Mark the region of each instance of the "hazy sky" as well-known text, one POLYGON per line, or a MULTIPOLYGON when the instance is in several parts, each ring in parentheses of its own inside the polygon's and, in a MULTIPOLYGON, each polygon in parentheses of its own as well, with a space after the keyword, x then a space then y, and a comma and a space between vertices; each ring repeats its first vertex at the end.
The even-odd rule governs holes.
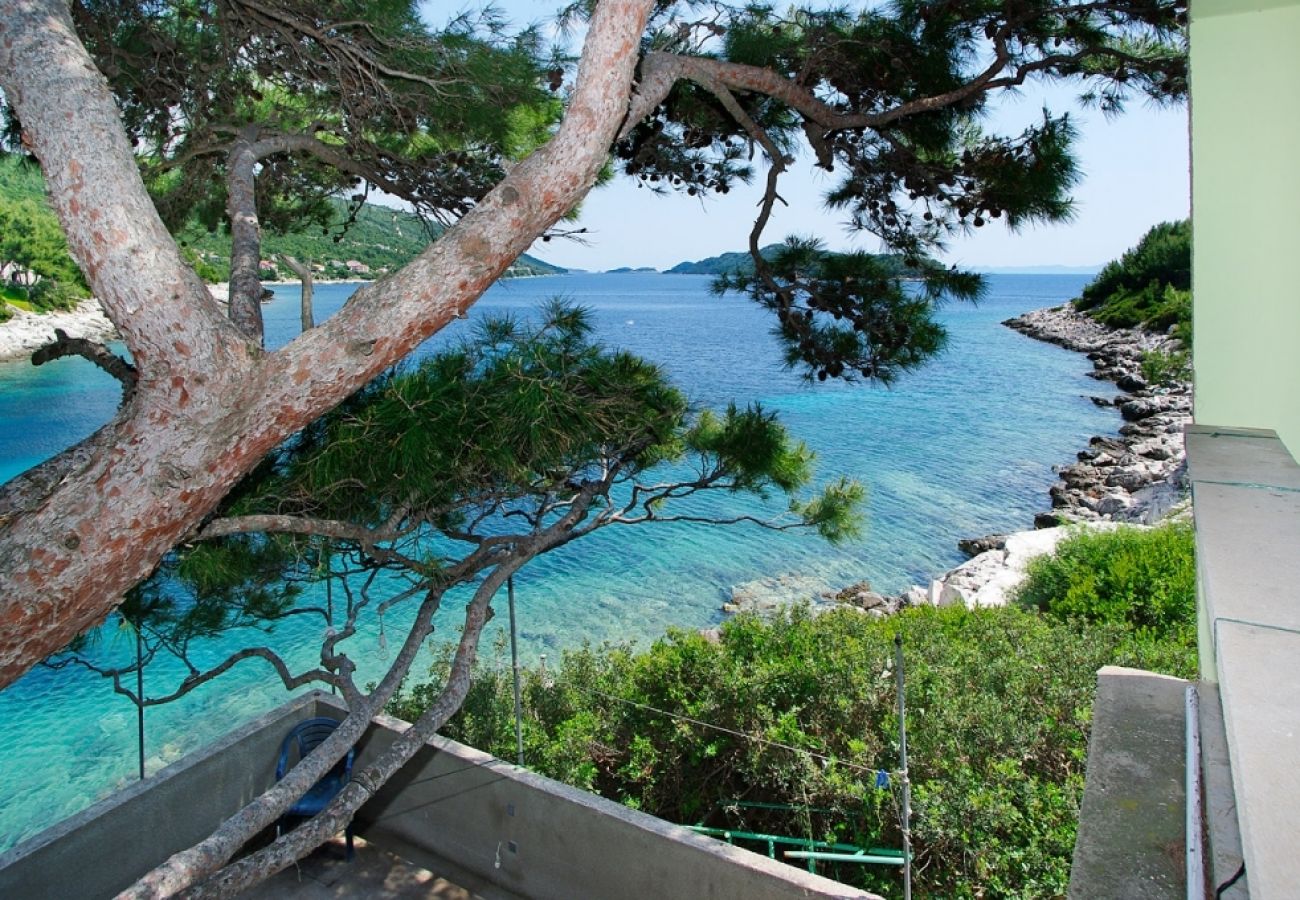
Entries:
MULTIPOLYGON (((1095 110, 1079 110, 1073 102, 1073 91, 1027 84, 1018 96, 1005 97, 990 123, 1016 132, 1040 116, 1044 103, 1054 112, 1070 110, 1080 134, 1076 152, 1084 178, 1074 192, 1077 213, 1073 222, 1052 226, 1035 226, 1012 234, 997 219, 969 237, 953 239, 944 261, 977 267, 1053 265, 1081 266, 1100 265, 1124 252, 1154 223, 1189 215, 1189 165, 1186 109, 1157 110, 1135 100, 1123 116, 1108 120, 1095 110)), ((588 247, 562 239, 534 245, 532 254, 564 267, 600 270, 623 266, 666 268, 681 262, 746 248, 761 177, 751 187, 704 199, 675 194, 657 196, 624 177, 592 192, 583 205, 580 224, 588 229, 588 247)), ((818 236, 833 248, 878 249, 872 235, 847 233, 840 216, 823 208, 822 197, 837 177, 802 163, 784 176, 782 192, 790 207, 778 207, 765 233, 764 244, 791 234, 818 236)), ((546 0, 509 0, 495 4, 520 25, 539 20, 554 6, 546 0)), ((761 153, 754 160, 761 176, 761 153)))

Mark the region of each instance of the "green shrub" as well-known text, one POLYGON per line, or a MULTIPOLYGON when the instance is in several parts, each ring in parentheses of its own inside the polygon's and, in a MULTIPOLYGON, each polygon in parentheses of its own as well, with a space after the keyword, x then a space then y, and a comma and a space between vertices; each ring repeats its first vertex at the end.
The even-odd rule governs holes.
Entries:
POLYGON ((1191 366, 1189 354, 1185 351, 1164 352, 1160 351, 1146 351, 1141 357, 1141 373, 1148 383, 1163 386, 1171 386, 1178 382, 1187 381, 1191 376, 1191 366))
MULTIPOLYGON (((880 620, 847 608, 816 617, 798 609, 769 622, 742 615, 724 625, 719 642, 676 630, 639 653, 626 646, 573 650, 550 672, 524 671, 524 735, 527 764, 535 770, 673 821, 855 843, 901 847, 895 791, 876 789, 874 771, 897 769, 892 640, 897 631, 905 640, 918 897, 1040 898, 1065 895, 1081 793, 1096 670, 1109 662, 1170 671, 1184 664, 1182 647, 1149 633, 1137 638, 1124 622, 1064 622, 1019 608, 974 610, 925 607, 880 620), (791 809, 755 809, 727 804, 738 799, 790 805, 791 809)), ((464 708, 443 733, 507 759, 516 758, 509 667, 499 658, 479 670, 464 708)), ((902 896, 898 871, 826 863, 823 874, 891 896, 902 896)), ((399 696, 389 711, 409 719, 427 704, 434 689, 426 684, 399 696)))
POLYGON ((1112 327, 1141 328, 1164 332, 1169 331, 1186 345, 1191 344, 1191 222, 1185 221, 1173 223, 1160 223, 1149 230, 1138 243, 1118 260, 1110 262, 1083 290, 1074 305, 1098 321, 1112 327))
POLYGON ((1191 291, 1190 259, 1191 253, 1191 221, 1184 220, 1179 222, 1156 224, 1142 237, 1137 245, 1124 253, 1120 259, 1108 263, 1090 284, 1085 287, 1076 305, 1083 310, 1090 310, 1111 302, 1114 298, 1132 294, 1152 284, 1169 285, 1182 292, 1191 291))
MULTIPOLYGON (((1055 555, 1031 561, 1026 579, 1017 593, 1017 602, 1058 619, 1081 619, 1088 622, 1122 623, 1133 627, 1140 634, 1173 641, 1194 651, 1196 607, 1194 537, 1190 524, 1176 523, 1150 529, 1122 528, 1109 532, 1082 532, 1061 542, 1055 555)), ((1184 670, 1173 674, 1191 674, 1184 670)))
POLYGON ((27 289, 27 300, 39 311, 71 310, 86 293, 75 286, 49 278, 43 278, 27 289))

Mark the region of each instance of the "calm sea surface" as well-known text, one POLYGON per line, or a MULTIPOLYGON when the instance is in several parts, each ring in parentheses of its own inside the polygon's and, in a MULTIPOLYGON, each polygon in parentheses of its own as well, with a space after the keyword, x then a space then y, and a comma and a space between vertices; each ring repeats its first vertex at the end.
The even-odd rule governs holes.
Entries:
MULTIPOLYGON (((1093 434, 1114 432, 1118 417, 1086 400, 1100 389, 1083 357, 1018 335, 998 323, 1007 317, 1075 297, 1087 279, 1082 276, 990 276, 990 294, 979 306, 955 305, 942 315, 952 338, 944 356, 890 388, 828 384, 812 387, 782 368, 767 316, 743 298, 712 298, 705 277, 625 274, 558 276, 518 280, 494 287, 469 315, 430 344, 491 311, 530 315, 545 298, 563 296, 592 309, 602 340, 659 361, 702 407, 759 400, 817 452, 820 475, 856 477, 868 486, 867 526, 863 540, 835 549, 808 535, 678 524, 606 530, 533 562, 516 581, 522 652, 530 659, 587 641, 650 641, 670 626, 698 628, 716 624, 733 585, 773 575, 805 586, 839 587, 865 579, 887 593, 920 582, 962 560, 954 544, 961 537, 1027 527, 1034 512, 1044 507, 1054 464, 1064 463, 1093 434)), ((0 850, 76 812, 135 777, 137 766, 135 708, 96 676, 81 671, 37 669, 0 694, 0 756, 14 763, 12 776, 0 781, 0 850)), ((114 381, 80 359, 34 368, 24 362, 0 363, 0 482, 90 434, 111 416, 120 394, 114 381)), ((248 662, 177 703, 147 711, 147 769, 152 771, 286 698, 264 663, 248 662)), ((252 641, 269 642, 299 666, 313 664, 319 651, 320 625, 303 620, 270 634, 231 634, 199 652, 211 662, 252 641)), ((278 287, 277 301, 266 306, 268 344, 284 344, 297 330, 297 290, 278 287)), ((364 682, 382 671, 377 625, 373 621, 350 643, 364 682)), ((95 652, 106 661, 132 652, 134 642, 110 624, 99 630, 95 652)), ((338 310, 354 286, 324 285, 317 288, 318 318, 338 310)), ((447 603, 438 622, 441 635, 454 634, 461 615, 456 603, 447 603)), ((160 692, 178 673, 149 669, 147 685, 160 692)), ((402 618, 395 609, 385 624, 396 633, 402 618)))

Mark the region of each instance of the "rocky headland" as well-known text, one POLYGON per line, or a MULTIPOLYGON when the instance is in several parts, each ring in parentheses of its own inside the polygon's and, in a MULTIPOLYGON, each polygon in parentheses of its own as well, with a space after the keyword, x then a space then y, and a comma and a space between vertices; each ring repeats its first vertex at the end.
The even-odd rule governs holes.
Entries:
POLYGON ((1048 526, 1072 522, 1107 520, 1150 523, 1164 516, 1185 490, 1184 428, 1192 418, 1191 382, 1175 379, 1164 385, 1149 384, 1142 372, 1143 357, 1149 353, 1173 353, 1182 349, 1181 343, 1170 336, 1134 329, 1111 329, 1068 306, 1035 311, 1003 323, 1021 333, 1086 354, 1095 367, 1091 377, 1117 385, 1120 394, 1092 397, 1097 404, 1117 407, 1124 422, 1117 437, 1095 436, 1077 456, 1077 461, 1058 470, 1060 481, 1051 489, 1052 512, 1041 514, 1035 524, 1048 526))
POLYGON ((1147 526, 1167 516, 1181 504, 1186 493, 1186 464, 1182 431, 1192 416, 1190 381, 1174 379, 1162 385, 1151 384, 1143 374, 1143 358, 1150 353, 1171 354, 1183 350, 1181 343, 1171 336, 1139 329, 1107 327, 1069 305, 1033 311, 1002 323, 1030 337, 1086 354, 1093 364, 1092 378, 1115 385, 1119 393, 1091 396, 1094 404, 1117 407, 1123 421, 1116 436, 1093 436, 1076 460, 1055 470, 1059 479, 1049 492, 1051 509, 1035 516, 1034 530, 961 540, 957 546, 973 558, 934 580, 928 588, 912 587, 904 596, 905 603, 927 602, 942 605, 961 602, 970 607, 1004 605, 1024 577, 1027 563, 1038 555, 1054 552, 1057 543, 1075 527, 1114 528, 1119 522, 1147 526))
POLYGON ((847 605, 881 616, 907 605, 963 603, 969 607, 1005 605, 1034 557, 1053 552, 1060 540, 1079 527, 1110 529, 1121 523, 1149 525, 1177 510, 1187 492, 1183 428, 1191 420, 1191 384, 1183 379, 1159 385, 1149 383, 1142 373, 1144 354, 1180 352, 1182 344, 1171 336, 1138 329, 1106 327, 1068 305, 1033 311, 1002 323, 1028 336, 1086 354, 1094 366, 1091 376, 1099 381, 1098 394, 1089 398, 1098 405, 1117 408, 1123 421, 1116 436, 1094 436, 1073 461, 1056 469, 1059 479, 1049 492, 1050 508, 1035 516, 1032 530, 964 539, 957 546, 972 558, 923 586, 913 586, 899 596, 883 596, 864 581, 836 592, 800 576, 779 576, 736 585, 723 609, 729 614, 744 611, 769 612, 791 602, 811 603, 815 611, 847 605), (1101 386, 1109 383, 1118 391, 1113 393, 1101 386))

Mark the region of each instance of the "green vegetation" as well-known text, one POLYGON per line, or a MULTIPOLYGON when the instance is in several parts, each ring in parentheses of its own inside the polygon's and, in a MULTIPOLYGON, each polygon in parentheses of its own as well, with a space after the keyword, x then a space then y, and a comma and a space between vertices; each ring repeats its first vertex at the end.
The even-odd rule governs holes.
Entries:
POLYGON ((1143 376, 1149 383, 1164 386, 1170 386, 1178 382, 1190 380, 1191 374, 1191 362, 1189 353, 1185 350, 1166 352, 1154 350, 1144 352, 1141 359, 1141 371, 1143 376))
POLYGON ((1175 336, 1190 345, 1191 331, 1190 263, 1191 249, 1191 228, 1189 220, 1159 224, 1150 229, 1135 247, 1129 250, 1118 260, 1109 262, 1075 302, 1076 307, 1104 324, 1116 327, 1137 327, 1163 331, 1173 328, 1175 336))
MULTIPOLYGON (((748 251, 726 253, 692 262, 682 262, 665 271, 666 274, 687 274, 724 275, 736 272, 750 273, 754 272, 754 261, 748 251)), ((781 244, 770 244, 760 249, 761 257, 770 261, 781 248, 781 244)))
MULTIPOLYGON (((277 254, 287 254, 305 263, 309 261, 322 266, 320 277, 338 279, 376 276, 399 268, 423 250, 432 240, 427 225, 413 213, 369 204, 362 205, 353 215, 345 201, 335 198, 329 201, 334 226, 304 226, 292 234, 265 232, 262 242, 263 259, 274 262, 277 254), (344 265, 349 261, 358 261, 369 268, 369 274, 358 275, 344 265), (345 229, 340 224, 353 216, 350 226, 345 229)), ((191 218, 177 236, 183 247, 212 270, 203 277, 222 282, 229 277, 230 236, 224 231, 209 232, 191 218)), ((510 275, 532 275, 555 274, 565 270, 524 254, 511 269, 510 275)), ((286 267, 278 265, 270 277, 292 280, 296 278, 286 267)))
MULTIPOLYGON (((407 674, 445 591, 459 584, 477 583, 460 650, 468 667, 491 598, 509 576, 537 557, 601 528, 680 520, 738 525, 736 518, 716 518, 697 502, 714 491, 783 500, 765 516, 741 519, 772 528, 810 528, 832 543, 856 536, 863 496, 861 485, 842 478, 809 493, 814 455, 759 405, 713 412, 695 409, 655 363, 594 343, 589 313, 554 300, 534 322, 509 316, 489 317, 459 344, 386 372, 284 445, 242 481, 193 540, 171 552, 153 577, 128 592, 116 614, 139 628, 143 662, 112 673, 97 665, 81 639, 67 647, 67 661, 105 675, 122 675, 159 656, 182 660, 185 678, 169 689, 166 672, 150 679, 151 703, 177 699, 253 653, 237 649, 223 664, 188 656, 198 640, 250 625, 268 629, 289 616, 320 618, 326 666, 302 678, 341 690, 353 714, 369 719, 407 674), (399 603, 417 607, 407 653, 396 655, 379 700, 363 698, 351 680, 354 666, 338 643, 362 615, 379 616, 399 603), (303 594, 305 583, 332 584, 347 602, 321 608, 303 594)), ((261 658, 277 659, 270 648, 255 648, 261 658)), ((450 700, 437 715, 448 717, 455 708, 450 700)))
MULTIPOLYGON (((1176 673, 1184 665, 1179 647, 1165 640, 1141 639, 1123 622, 1062 621, 1016 607, 976 610, 924 607, 877 619, 847 608, 817 617, 795 609, 769 622, 745 615, 724 624, 719 641, 676 630, 641 652, 622 646, 568 651, 554 671, 527 670, 524 677, 525 761, 535 770, 673 821, 854 843, 860 846, 901 846, 895 793, 875 787, 875 771, 897 769, 892 639, 901 632, 905 646, 918 898, 1064 896, 1081 796, 1096 670, 1111 662, 1176 673), (792 805, 795 811, 727 807, 736 799, 792 805), (684 716, 731 730, 718 731, 673 716, 684 716)), ((515 753, 509 669, 498 656, 496 667, 482 666, 462 710, 442 733, 511 760, 515 753)), ((827 864, 823 874, 891 896, 902 896, 897 873, 876 867, 827 864)), ((408 718, 426 706, 434 689, 422 684, 396 699, 389 711, 408 718)))
MULTIPOLYGON (((525 762, 536 771, 672 821, 873 846, 901 846, 895 792, 876 787, 876 771, 897 769, 892 640, 898 632, 905 644, 918 898, 1039 898, 1065 895, 1082 789, 1097 669, 1115 663, 1192 678, 1196 669, 1193 541, 1189 525, 1170 524, 1153 529, 1078 534, 1063 541, 1057 556, 1036 561, 1015 606, 990 609, 912 607, 885 619, 844 608, 818 617, 796 608, 767 621, 746 614, 724 624, 717 639, 676 629, 643 651, 624 645, 566 651, 557 668, 524 670, 525 762), (737 800, 786 805, 792 809, 739 807, 737 800)), ((512 688, 501 641, 495 659, 478 667, 471 693, 442 733, 510 760, 515 756, 512 688)), ((822 874, 890 896, 902 895, 896 871, 825 863, 822 874)), ((434 682, 402 693, 388 707, 393 714, 410 719, 427 706, 446 674, 447 658, 434 665, 434 682)))
MULTIPOLYGON (((69 308, 89 292, 68 252, 58 221, 44 199, 44 180, 36 165, 13 154, 0 154, 0 266, 15 265, 43 277, 29 285, 4 280, 4 302, 27 301, 38 311, 69 308)), ((263 241, 264 258, 273 261, 278 253, 322 264, 321 278, 365 277, 349 270, 345 263, 354 260, 368 267, 370 277, 399 268, 424 249, 431 240, 429 231, 416 214, 367 204, 352 212, 346 202, 336 197, 328 201, 333 226, 313 226, 292 234, 267 233, 263 241), (340 225, 351 216, 353 222, 345 229, 340 225)), ((229 280, 230 236, 224 232, 208 232, 192 217, 177 235, 186 258, 204 280, 211 282, 229 280)), ((556 274, 565 270, 524 254, 510 269, 510 276, 556 274)), ((277 266, 267 277, 295 279, 287 267, 277 266)), ((7 312, 0 312, 0 322, 10 317, 7 312)))
POLYGON ((1029 565, 1028 576, 1017 594, 1017 602, 1058 619, 1079 619, 1089 622, 1114 623, 1128 626, 1142 639, 1151 639, 1183 647, 1188 655, 1172 674, 1187 676, 1195 672, 1196 636, 1196 608, 1194 538, 1190 524, 1172 523, 1148 530, 1124 528, 1109 532, 1083 532, 1062 542, 1055 556, 1038 558, 1029 565))
MULTIPOLYGON (((45 201, 42 177, 36 165, 13 155, 0 153, 0 270, 4 275, 4 302, 25 301, 37 311, 68 309, 88 293, 80 272, 70 256, 62 231, 54 214, 45 201)), ((7 310, 0 321, 9 318, 7 310)))
POLYGON ((783 345, 786 366, 803 370, 806 378, 871 379, 887 384, 899 375, 917 368, 945 346, 948 333, 936 318, 938 306, 951 299, 977 301, 986 287, 980 276, 948 268, 922 255, 876 255, 860 252, 839 253, 825 250, 818 238, 789 238, 775 249, 761 274, 754 265, 748 273, 738 271, 716 277, 712 286, 714 293, 741 292, 775 314, 779 324, 773 331, 783 345))

